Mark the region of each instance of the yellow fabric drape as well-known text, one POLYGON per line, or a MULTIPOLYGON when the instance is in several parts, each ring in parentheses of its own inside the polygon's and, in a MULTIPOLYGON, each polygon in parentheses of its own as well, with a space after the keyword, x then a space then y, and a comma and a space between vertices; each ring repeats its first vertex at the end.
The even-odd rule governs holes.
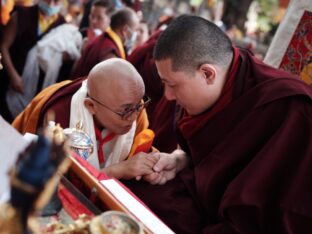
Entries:
POLYGON ((116 44, 120 52, 121 56, 121 58, 126 59, 126 53, 122 42, 120 37, 109 27, 106 31, 106 32, 113 40, 116 44))
POLYGON ((53 15, 49 17, 47 17, 44 15, 39 11, 39 26, 40 34, 43 34, 50 26, 51 25, 57 20, 58 16, 58 14, 53 15))
POLYGON ((150 129, 145 129, 136 135, 130 152, 129 157, 130 158, 136 154, 140 152, 149 152, 152 147, 152 144, 155 136, 154 132, 150 129))
POLYGON ((0 20, 2 25, 6 25, 8 22, 10 18, 10 13, 12 10, 14 6, 14 0, 6 0, 2 6, 1 4, 1 18, 0 20))

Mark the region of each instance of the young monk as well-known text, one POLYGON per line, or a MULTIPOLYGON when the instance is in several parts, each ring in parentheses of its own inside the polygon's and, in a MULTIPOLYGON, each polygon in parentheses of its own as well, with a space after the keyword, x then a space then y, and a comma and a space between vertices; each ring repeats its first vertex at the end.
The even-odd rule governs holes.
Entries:
POLYGON ((158 40, 154 53, 157 69, 165 87, 165 96, 170 100, 175 100, 181 107, 181 114, 176 123, 179 143, 185 152, 185 159, 178 162, 170 160, 170 157, 162 157, 153 169, 161 173, 150 181, 157 183, 163 183, 170 178, 170 173, 188 161, 192 164, 194 173, 195 192, 204 211, 202 232, 207 233, 308 233, 312 231, 311 221, 312 217, 311 201, 312 189, 310 180, 312 173, 310 169, 312 165, 312 145, 309 139, 312 132, 312 88, 304 83, 297 77, 266 65, 246 51, 233 47, 228 37, 214 24, 201 18, 193 16, 181 16, 168 27, 158 40))
POLYGON ((106 30, 107 30, 110 24, 110 15, 113 11, 113 7, 111 1, 107 0, 97 0, 93 2, 92 3, 92 4, 89 16, 89 26, 87 27, 82 28, 80 31, 82 35, 86 40, 86 42, 90 41, 94 38, 102 33, 106 30))

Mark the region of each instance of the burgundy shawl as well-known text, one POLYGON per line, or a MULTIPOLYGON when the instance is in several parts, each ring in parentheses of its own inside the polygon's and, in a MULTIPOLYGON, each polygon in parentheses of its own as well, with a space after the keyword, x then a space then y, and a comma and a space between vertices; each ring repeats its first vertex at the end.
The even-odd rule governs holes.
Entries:
POLYGON ((235 83, 233 100, 226 108, 209 119, 186 143, 190 151, 194 166, 196 192, 205 211, 205 233, 312 233, 312 180, 312 157, 312 146, 311 142, 312 128, 312 89, 297 78, 285 72, 270 67, 257 60, 245 51, 240 51, 240 64, 235 83))
POLYGON ((55 114, 55 122, 61 124, 59 125, 63 128, 67 128, 69 127, 70 117, 70 111, 71 101, 72 97, 75 93, 81 86, 82 82, 86 79, 86 77, 82 77, 78 79, 77 79, 70 83, 64 86, 54 93, 51 97, 45 104, 42 108, 40 114, 38 126, 42 126, 44 117, 47 113, 49 111, 53 111, 55 114))

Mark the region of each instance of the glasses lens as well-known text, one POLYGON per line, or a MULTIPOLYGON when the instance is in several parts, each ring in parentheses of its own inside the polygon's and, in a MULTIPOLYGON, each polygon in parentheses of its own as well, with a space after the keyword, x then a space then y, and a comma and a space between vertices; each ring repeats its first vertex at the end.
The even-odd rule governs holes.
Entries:
POLYGON ((144 98, 145 103, 141 103, 128 110, 122 114, 122 119, 127 119, 132 116, 132 114, 136 112, 136 113, 140 113, 142 110, 148 106, 151 100, 148 96, 147 98, 144 98))
POLYGON ((133 109, 128 111, 124 113, 123 112, 122 119, 127 119, 132 116, 133 113, 136 112, 136 109, 133 109))

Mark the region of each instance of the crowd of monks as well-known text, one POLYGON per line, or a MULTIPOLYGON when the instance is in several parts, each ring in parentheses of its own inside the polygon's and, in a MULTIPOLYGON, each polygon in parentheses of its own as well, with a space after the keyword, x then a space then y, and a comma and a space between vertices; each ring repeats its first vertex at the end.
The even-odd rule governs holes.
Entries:
POLYGON ((42 90, 40 84, 44 83, 46 70, 40 66, 38 92, 17 116, 11 116, 9 104, 10 100, 4 95, 11 89, 19 93, 24 93, 23 75, 29 51, 54 29, 66 23, 60 12, 60 2, 56 0, 39 0, 39 4, 31 7, 16 7, 9 21, 1 29, 2 36, 0 46, 4 68, 1 74, 1 114, 21 133, 35 133, 46 124, 47 116, 52 110, 55 114, 55 121, 64 128, 73 127, 80 121, 94 143, 94 151, 86 161, 94 170, 119 179, 176 233, 254 233, 312 233, 312 182, 312 146, 311 142, 312 128, 312 88, 295 75, 268 66, 247 50, 235 47, 227 35, 216 24, 197 16, 183 15, 171 20, 166 27, 160 27, 142 44, 136 40, 140 27, 140 19, 133 9, 126 7, 114 11, 108 1, 97 0, 90 4, 89 26, 81 31, 83 39, 80 45, 80 57, 74 61, 68 53, 62 53, 62 67, 71 62, 70 71, 61 68, 55 83, 42 90), (152 146, 136 151, 138 139, 150 128, 154 133, 147 141, 153 141, 152 146), (102 19, 101 24, 96 23, 96 15, 102 19))

